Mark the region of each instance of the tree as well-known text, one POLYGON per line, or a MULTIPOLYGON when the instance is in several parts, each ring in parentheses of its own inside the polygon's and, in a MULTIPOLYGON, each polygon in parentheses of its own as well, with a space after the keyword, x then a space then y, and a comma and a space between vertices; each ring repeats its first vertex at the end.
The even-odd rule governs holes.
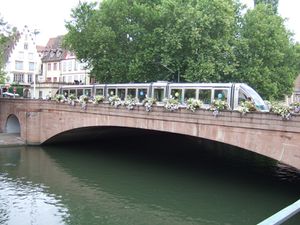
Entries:
POLYGON ((279 0, 254 0, 254 6, 255 6, 259 4, 269 4, 271 5, 274 12, 277 13, 278 11, 278 6, 279 0))
POLYGON ((5 74, 4 70, 5 62, 5 54, 7 46, 7 45, 16 35, 16 28, 9 25, 4 20, 0 14, 0 84, 4 83, 5 81, 5 74))
POLYGON ((102 83, 109 82, 147 82, 161 80, 173 81, 210 82, 245 82, 252 86, 266 98, 279 98, 291 92, 295 77, 299 71, 299 55, 296 48, 291 39, 291 35, 284 26, 284 20, 274 12, 271 4, 257 4, 255 8, 242 15, 242 7, 237 0, 139 0, 103 0, 97 10, 95 3, 81 3, 72 10, 72 20, 66 23, 68 33, 65 38, 65 46, 76 53, 77 57, 87 63, 97 81, 102 83))
POLYGON ((141 1, 123 0, 107 0, 102 2, 100 7, 97 11, 94 4, 81 3, 72 12, 72 21, 68 22, 66 26, 69 31, 65 39, 66 46, 75 52, 77 56, 89 64, 98 81, 103 82, 140 82, 160 80, 181 81, 221 81, 228 74, 234 70, 234 58, 232 46, 234 39, 238 5, 234 4, 234 0, 190 0, 186 1, 172 0, 141 1))
POLYGON ((5 81, 4 76, 5 76, 4 72, 5 58, 5 54, 4 56, 6 44, 8 40, 8 37, 4 34, 6 34, 6 21, 5 23, 3 19, 0 15, 0 84, 4 83, 5 81))
POLYGON ((299 72, 299 56, 296 51, 295 45, 291 42, 291 35, 286 29, 284 25, 284 20, 279 16, 274 14, 271 7, 263 4, 259 4, 254 9, 247 12, 243 21, 240 34, 240 39, 236 55, 239 60, 239 64, 237 76, 235 80, 246 82, 253 87, 264 97, 268 99, 277 99, 281 98, 285 95, 291 94, 296 76, 299 72))

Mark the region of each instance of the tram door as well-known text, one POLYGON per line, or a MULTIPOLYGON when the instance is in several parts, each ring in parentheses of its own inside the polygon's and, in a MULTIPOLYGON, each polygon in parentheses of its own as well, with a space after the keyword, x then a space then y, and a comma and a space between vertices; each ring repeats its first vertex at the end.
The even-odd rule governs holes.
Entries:
POLYGON ((125 100, 125 93, 126 93, 125 89, 121 88, 123 89, 117 89, 117 95, 121 100, 125 100))
POLYGON ((153 98, 156 99, 157 102, 163 102, 163 100, 165 96, 165 89, 163 88, 154 88, 153 93, 153 98))

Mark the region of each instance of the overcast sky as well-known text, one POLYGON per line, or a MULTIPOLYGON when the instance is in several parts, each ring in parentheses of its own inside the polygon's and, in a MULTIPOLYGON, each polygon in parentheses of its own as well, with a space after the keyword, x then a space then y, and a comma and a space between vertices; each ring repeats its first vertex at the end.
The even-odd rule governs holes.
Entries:
MULTIPOLYGON (((0 0, 0 14, 3 19, 10 24, 17 27, 20 31, 26 24, 31 30, 37 29, 41 32, 37 36, 37 43, 40 45, 46 45, 49 38, 64 34, 67 32, 65 28, 65 21, 70 19, 71 9, 78 5, 79 0, 0 0)), ((283 17, 288 19, 287 24, 288 29, 289 29, 295 33, 294 39, 300 43, 300 15, 299 11, 300 7, 300 0, 279 0, 279 14, 283 17)), ((253 0, 241 0, 241 2, 246 4, 250 7, 253 7, 253 0)), ((93 2, 93 0, 85 0, 88 2, 93 2)))

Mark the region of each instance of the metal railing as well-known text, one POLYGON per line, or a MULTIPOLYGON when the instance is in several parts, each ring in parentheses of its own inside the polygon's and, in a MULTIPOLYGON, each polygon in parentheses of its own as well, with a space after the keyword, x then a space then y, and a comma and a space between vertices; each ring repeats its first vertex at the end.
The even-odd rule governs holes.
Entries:
POLYGON ((259 225, 277 225, 281 224, 286 221, 293 216, 299 212, 300 212, 300 198, 299 200, 283 209, 266 219, 258 224, 259 225))

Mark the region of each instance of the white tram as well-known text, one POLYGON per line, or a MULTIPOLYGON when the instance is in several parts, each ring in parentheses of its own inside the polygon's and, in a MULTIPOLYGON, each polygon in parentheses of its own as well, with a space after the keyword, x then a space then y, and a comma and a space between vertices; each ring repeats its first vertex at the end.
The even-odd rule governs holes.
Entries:
POLYGON ((184 105, 188 98, 194 98, 202 101, 204 105, 210 105, 214 99, 221 99, 226 101, 232 110, 236 109, 242 101, 249 99, 253 100, 259 111, 269 111, 268 107, 258 93, 246 84, 244 83, 172 83, 161 81, 157 82, 149 83, 133 83, 111 84, 78 85, 66 85, 61 87, 59 92, 67 97, 68 95, 73 94, 78 97, 84 94, 92 98, 97 95, 102 95, 107 99, 111 96, 117 95, 119 97, 123 100, 128 96, 136 98, 141 102, 147 97, 151 97, 156 99, 158 103, 162 103, 164 98, 168 98, 176 96, 183 105, 184 105))

